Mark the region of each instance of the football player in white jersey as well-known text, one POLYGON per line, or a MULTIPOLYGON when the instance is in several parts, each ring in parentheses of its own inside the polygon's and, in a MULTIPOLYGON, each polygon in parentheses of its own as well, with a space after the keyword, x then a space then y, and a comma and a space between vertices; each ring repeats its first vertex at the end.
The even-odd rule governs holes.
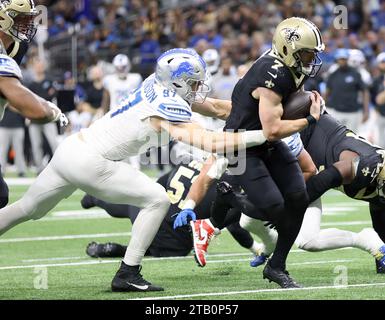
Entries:
MULTIPOLYGON (((113 58, 113 64, 115 69, 115 73, 104 78, 104 86, 105 90, 102 102, 102 108, 103 112, 114 111, 128 98, 129 94, 140 86, 143 80, 141 75, 137 73, 130 73, 131 67, 131 63, 127 55, 119 54, 113 58)), ((127 160, 131 165, 140 170, 140 155, 129 157, 127 160)))
MULTIPOLYGON (((38 13, 32 0, 11 0, 0 2, 0 107, 0 121, 3 117, 5 108, 10 105, 25 117, 37 123, 44 123, 60 121, 61 124, 66 125, 68 121, 65 116, 57 106, 52 103, 41 98, 22 85, 21 81, 22 75, 18 63, 20 63, 28 47, 28 44, 33 38, 36 33, 36 27, 34 20, 38 13)), ((8 187, 1 175, 0 177, 0 208, 4 207, 8 202, 8 187)))
POLYGON ((164 289, 144 280, 140 272, 142 259, 168 211, 170 201, 165 189, 143 173, 121 160, 145 152, 149 147, 167 144, 173 138, 203 149, 209 152, 240 150, 265 143, 266 139, 261 130, 232 133, 224 132, 218 133, 205 130, 198 125, 190 122, 192 110, 216 117, 227 118, 232 105, 225 101, 207 101, 200 104, 195 102, 207 95, 205 83, 206 75, 206 65, 202 58, 192 49, 174 49, 166 52, 157 59, 156 72, 145 80, 142 86, 130 95, 128 99, 116 110, 108 113, 78 134, 66 138, 59 146, 49 164, 20 200, 7 207, 0 210, 0 235, 23 221, 39 219, 44 216, 64 198, 68 197, 78 188, 99 199, 116 204, 129 204, 142 208, 132 228, 132 236, 122 263, 112 282, 112 291, 160 291, 164 289))
POLYGON ((113 64, 115 69, 115 73, 104 78, 104 85, 105 91, 102 103, 103 110, 107 113, 109 111, 118 108, 121 103, 127 99, 130 92, 135 90, 141 85, 143 80, 141 75, 137 73, 130 73, 131 67, 131 63, 127 55, 119 54, 113 58, 113 64))

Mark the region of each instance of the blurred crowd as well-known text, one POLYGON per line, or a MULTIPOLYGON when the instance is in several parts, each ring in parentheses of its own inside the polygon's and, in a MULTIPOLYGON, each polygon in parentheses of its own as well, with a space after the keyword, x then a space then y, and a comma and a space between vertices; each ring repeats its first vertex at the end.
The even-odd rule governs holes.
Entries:
MULTIPOLYGON (((337 48, 361 49, 370 65, 379 53, 385 50, 385 0, 302 1, 292 0, 274 1, 260 0, 248 1, 194 0, 190 1, 168 0, 77 0, 70 2, 63 0, 56 1, 39 1, 50 5, 50 10, 48 31, 50 38, 68 35, 71 26, 79 25, 79 36, 85 37, 87 46, 91 55, 97 55, 98 51, 104 49, 116 50, 122 45, 128 45, 130 49, 138 53, 138 61, 144 71, 152 66, 159 52, 170 47, 195 47, 200 54, 208 47, 213 47, 219 50, 222 57, 230 56, 236 64, 243 64, 259 57, 270 45, 275 26, 284 18, 295 16, 305 17, 314 22, 322 32, 327 49, 323 56, 324 63, 332 63, 337 48), (338 12, 333 11, 337 5, 346 6, 348 14, 348 24, 346 29, 335 29, 335 22, 338 12)), ((132 57, 131 52, 127 53, 132 57)))
MULTIPOLYGON (((330 112, 361 135, 385 147, 385 93, 385 77, 385 0, 298 1, 292 0, 275 1, 257 0, 250 1, 196 0, 74 0, 70 2, 62 0, 40 0, 35 3, 49 6, 48 32, 50 41, 76 36, 87 52, 86 57, 78 57, 78 75, 63 69, 60 78, 52 78, 52 72, 47 71, 50 63, 39 59, 36 47, 31 47, 29 57, 25 62, 24 74, 27 85, 45 97, 52 99, 64 110, 72 113, 73 122, 77 128, 88 125, 105 111, 105 92, 108 86, 105 79, 116 71, 111 59, 120 52, 129 57, 129 74, 137 74, 143 79, 153 72, 157 57, 164 51, 173 47, 191 47, 211 62, 213 78, 212 96, 225 99, 230 98, 232 89, 238 79, 259 56, 271 47, 271 39, 276 26, 282 19, 293 16, 301 16, 313 21, 321 31, 327 49, 321 55, 323 67, 318 77, 308 82, 306 89, 320 91, 326 99, 330 112), (347 25, 341 27, 345 20, 338 15, 342 12, 338 4, 347 7, 347 25)), ((37 128, 26 131, 32 155, 27 158, 27 164, 34 164, 39 172, 44 166, 44 155, 51 154, 61 137, 53 139, 55 129, 37 128), (45 132, 46 139, 35 138, 45 132)), ((22 176, 25 166, 20 165, 18 171, 22 176)), ((6 148, 1 148, 3 153, 9 151, 8 143, 6 148)))

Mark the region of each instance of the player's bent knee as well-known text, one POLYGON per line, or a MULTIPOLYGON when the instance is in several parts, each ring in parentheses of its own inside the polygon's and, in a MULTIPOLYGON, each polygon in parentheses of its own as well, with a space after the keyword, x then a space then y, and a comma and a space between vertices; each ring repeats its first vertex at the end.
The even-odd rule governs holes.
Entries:
POLYGON ((296 239, 295 243, 299 249, 301 249, 310 252, 318 252, 323 250, 320 245, 318 239, 318 235, 312 235, 308 234, 310 235, 301 236, 301 235, 296 239))
POLYGON ((155 188, 154 191, 154 192, 151 197, 151 205, 159 206, 164 207, 168 209, 171 204, 170 199, 165 189, 160 185, 155 188))

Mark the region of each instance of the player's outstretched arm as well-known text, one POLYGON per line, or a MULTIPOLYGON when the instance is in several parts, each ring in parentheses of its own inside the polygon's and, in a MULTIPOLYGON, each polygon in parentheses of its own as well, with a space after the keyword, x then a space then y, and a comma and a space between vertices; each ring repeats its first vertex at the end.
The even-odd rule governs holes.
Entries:
POLYGON ((182 210, 175 219, 174 224, 174 229, 182 226, 188 224, 188 218, 191 218, 192 222, 196 220, 196 215, 194 211, 195 207, 201 202, 207 193, 209 188, 214 181, 219 179, 223 174, 226 169, 228 164, 228 160, 226 158, 212 155, 204 164, 200 173, 196 179, 191 186, 182 210))
POLYGON ((231 152, 235 150, 240 150, 255 146, 260 145, 266 142, 266 138, 263 134, 262 130, 254 130, 237 133, 225 132, 215 132, 207 130, 194 123, 185 123, 175 124, 165 120, 160 120, 160 124, 161 128, 169 133, 171 137, 177 140, 193 146, 211 153, 222 153, 231 152))
MULTIPOLYGON (((278 140, 289 136, 296 132, 299 132, 309 125, 309 121, 305 118, 294 120, 282 120, 283 111, 282 100, 281 96, 271 90, 261 87, 253 91, 253 97, 259 100, 259 114, 262 124, 264 134, 268 141, 273 141, 278 140)), ((316 122, 320 116, 321 98, 318 92, 314 91, 314 95, 311 97, 312 101, 312 105, 309 112, 316 122)))
POLYGON ((204 103, 194 103, 192 106, 192 110, 205 116, 207 116, 220 119, 225 120, 229 117, 231 111, 232 105, 231 101, 229 100, 224 100, 211 98, 207 98, 204 103))
POLYGON ((205 196, 208 190, 214 181, 218 180, 222 176, 226 169, 228 164, 228 160, 226 158, 212 155, 204 164, 200 173, 196 179, 193 183, 186 198, 188 202, 188 200, 194 201, 197 206, 202 200, 205 196))
POLYGON ((12 107, 25 117, 35 122, 42 123, 46 123, 60 120, 61 116, 64 116, 59 108, 52 103, 43 99, 32 92, 24 86, 21 83, 17 78, 9 77, 0 77, 0 91, 12 107))

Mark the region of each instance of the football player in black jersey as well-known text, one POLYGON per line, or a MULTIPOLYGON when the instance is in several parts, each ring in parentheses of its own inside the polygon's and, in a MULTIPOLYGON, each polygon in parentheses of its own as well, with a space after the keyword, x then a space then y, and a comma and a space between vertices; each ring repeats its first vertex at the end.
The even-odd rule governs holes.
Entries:
MULTIPOLYGON (((182 256, 189 254, 193 247, 193 243, 190 228, 187 226, 174 230, 173 226, 177 215, 184 203, 193 181, 196 180, 202 168, 208 167, 200 162, 193 160, 191 161, 184 161, 168 173, 159 178, 157 182, 165 188, 169 195, 171 201, 171 205, 165 218, 159 230, 147 251, 146 255, 157 257, 182 256)), ((260 254, 258 245, 247 231, 240 227, 239 222, 241 213, 239 201, 243 201, 242 195, 227 188, 227 183, 222 180, 217 186, 211 185, 199 206, 197 206, 196 211, 199 219, 213 217, 209 223, 212 228, 218 233, 226 226, 229 231, 238 242, 242 246, 249 250, 256 255, 260 254), (216 221, 214 217, 219 217, 216 221)), ((112 216, 118 218, 129 218, 133 224, 137 216, 139 209, 133 206, 113 204, 104 202, 89 195, 86 195, 81 202, 83 208, 88 209, 95 206, 102 208, 112 216)), ((94 257, 123 257, 127 247, 116 243, 100 244, 92 241, 87 247, 86 251, 89 256, 94 257)), ((197 263, 202 266, 201 261, 197 263)))
MULTIPOLYGON (((384 190, 385 168, 385 150, 370 143, 341 124, 326 112, 320 118, 316 125, 312 125, 300 133, 303 141, 299 141, 304 151, 310 155, 310 159, 304 158, 299 160, 302 167, 304 161, 309 162, 309 167, 314 166, 314 173, 306 180, 309 196, 312 203, 306 212, 302 227, 296 242, 299 248, 309 251, 320 251, 348 247, 354 247, 369 252, 376 259, 376 268, 378 273, 385 273, 385 247, 384 243, 385 237, 385 199, 384 190), (322 206, 319 198, 323 193, 332 188, 337 188, 351 198, 369 202, 369 206, 374 230, 367 227, 358 233, 336 229, 320 229, 322 206), (321 173, 316 174, 317 168, 321 173)), ((241 225, 258 236, 266 232, 261 222, 254 219, 243 219, 241 225)), ((270 248, 275 245, 276 237, 271 231, 268 236, 263 239, 264 245, 270 248)))
POLYGON ((234 176, 235 180, 244 190, 256 209, 252 217, 273 221, 277 228, 279 235, 276 248, 272 257, 266 265, 263 274, 264 278, 275 282, 284 288, 290 288, 299 287, 286 271, 286 259, 300 229, 304 213, 308 205, 308 197, 304 180, 296 158, 291 154, 288 148, 280 139, 302 130, 319 119, 321 98, 316 91, 312 97, 311 115, 306 118, 294 120, 282 120, 283 106, 291 94, 300 89, 308 78, 316 75, 322 63, 317 54, 325 48, 319 29, 311 22, 302 18, 293 17, 285 20, 278 25, 273 38, 272 49, 257 60, 243 78, 235 86, 232 96, 232 107, 230 115, 227 120, 225 130, 243 130, 262 129, 268 142, 261 146, 251 148, 246 151, 246 168, 243 174, 234 176))
MULTIPOLYGON (((9 0, 0 2, 0 121, 8 104, 8 103, 25 117, 36 122, 43 123, 60 121, 61 125, 66 125, 68 121, 65 116, 56 105, 37 96, 21 84, 22 75, 18 66, 21 62, 28 48, 28 43, 31 42, 36 33, 37 28, 35 21, 38 13, 32 0, 9 0)), ((0 176, 0 208, 5 207, 8 202, 8 187, 1 174, 0 176)))
MULTIPOLYGON (((328 114, 323 114, 316 125, 311 125, 301 133, 301 138, 303 142, 304 146, 311 156, 320 173, 310 178, 307 182, 307 187, 310 201, 317 199, 328 190, 332 188, 337 188, 351 198, 368 202, 374 230, 378 233, 382 241, 385 241, 385 150, 379 146, 373 145, 344 126, 328 114)), ((377 272, 385 273, 384 269, 377 265, 377 272)))

